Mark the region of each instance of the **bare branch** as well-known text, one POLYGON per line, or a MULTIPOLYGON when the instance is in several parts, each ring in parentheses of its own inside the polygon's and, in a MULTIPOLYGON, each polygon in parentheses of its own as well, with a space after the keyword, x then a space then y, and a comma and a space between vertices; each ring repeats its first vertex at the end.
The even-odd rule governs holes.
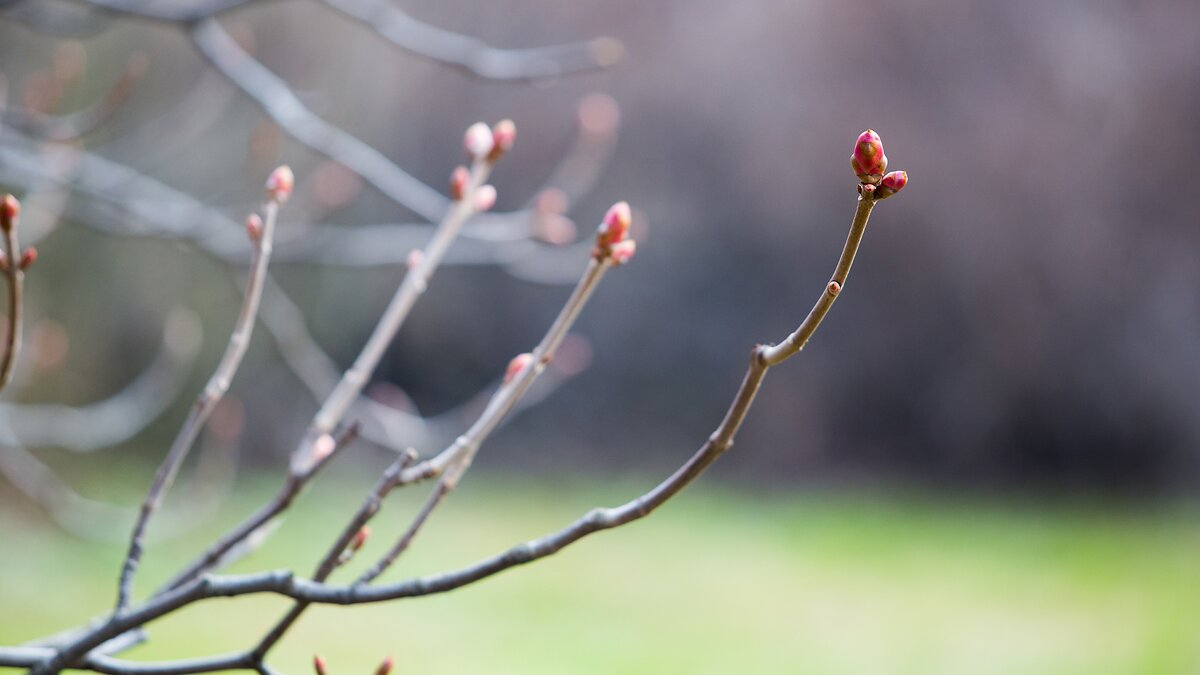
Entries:
POLYGON ((76 0, 82 4, 114 13, 129 15, 145 19, 173 23, 192 23, 247 4, 254 0, 76 0))
MULTIPOLYGON (((197 579, 153 598, 139 607, 116 613, 108 622, 73 640, 50 658, 34 665, 33 674, 49 673, 80 661, 88 652, 112 638, 188 604, 210 597, 229 597, 261 593, 276 593, 305 603, 358 604, 448 592, 552 554, 594 532, 614 528, 645 517, 686 487, 732 446, 735 435, 743 423, 769 368, 797 354, 802 343, 799 338, 782 342, 782 349, 760 345, 753 350, 747 373, 720 425, 694 455, 670 476, 646 493, 618 507, 593 510, 562 530, 519 545, 497 555, 459 570, 378 586, 356 583, 349 586, 331 586, 321 582, 298 579, 287 571, 197 579)), ((860 196, 848 241, 835 269, 833 284, 843 285, 864 233, 873 204, 864 204, 878 199, 872 185, 860 187, 860 196)), ((819 325, 831 302, 825 296, 838 293, 827 286, 798 332, 805 341, 819 325)), ((514 392, 531 379, 534 368, 525 367, 507 392, 514 392)), ((564 311, 546 337, 559 333, 557 326, 574 316, 564 311)), ((455 462, 450 485, 460 477, 463 463, 455 462)), ((451 458, 470 451, 469 439, 451 458)))
POLYGON ((518 404, 520 400, 553 359, 556 351, 609 267, 614 264, 607 250, 598 249, 597 255, 591 259, 583 276, 543 339, 528 357, 529 364, 513 374, 512 381, 499 388, 481 415, 470 428, 437 456, 425 462, 427 469, 413 468, 397 477, 397 485, 407 484, 418 476, 423 478, 435 471, 443 476, 426 503, 410 526, 388 552, 358 578, 355 584, 367 584, 384 572, 408 547, 432 512, 450 491, 456 487, 482 445, 503 420, 518 404))
POLYGON ((210 63, 247 95, 258 103, 267 115, 292 137, 320 153, 345 165, 394 201, 426 219, 435 220, 447 208, 447 199, 397 166, 376 149, 311 112, 295 95, 286 83, 247 53, 213 18, 198 23, 190 32, 193 42, 210 63))
POLYGON ((149 521, 159 506, 196 438, 217 404, 224 395, 248 348, 261 298, 279 206, 291 191, 291 172, 284 166, 272 173, 272 180, 287 182, 286 190, 268 181, 268 199, 264 207, 265 220, 256 222, 248 221, 249 234, 254 250, 245 298, 227 348, 217 368, 194 405, 156 475, 142 507, 131 538, 130 547, 121 572, 117 606, 118 610, 128 605, 131 596, 133 580, 143 551, 142 541, 149 521))
POLYGON ((7 386, 11 380, 14 366, 18 357, 21 345, 24 271, 37 257, 34 249, 21 250, 18 237, 20 204, 12 195, 6 195, 0 205, 0 235, 3 239, 3 250, 0 250, 0 271, 6 282, 8 304, 7 323, 3 338, 3 352, 0 356, 0 390, 7 386))
POLYGON ((497 49, 473 38, 441 29, 417 20, 385 0, 324 0, 325 4, 359 21, 396 46, 417 55, 454 66, 479 77, 501 80, 548 78, 604 68, 615 64, 623 55, 623 47, 616 39, 604 37, 586 41, 546 47, 519 49, 497 49))

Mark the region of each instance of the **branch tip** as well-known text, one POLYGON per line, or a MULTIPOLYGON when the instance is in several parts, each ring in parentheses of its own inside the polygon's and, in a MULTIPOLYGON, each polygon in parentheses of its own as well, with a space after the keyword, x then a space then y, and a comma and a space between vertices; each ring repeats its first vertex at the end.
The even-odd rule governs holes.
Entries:
POLYGON ((281 165, 272 172, 267 181, 265 187, 267 199, 278 204, 283 204, 290 196, 294 187, 294 174, 288 165, 281 165))
POLYGON ((464 135, 464 148, 470 158, 477 161, 486 159, 494 149, 495 143, 492 130, 485 124, 480 121, 469 126, 464 135))

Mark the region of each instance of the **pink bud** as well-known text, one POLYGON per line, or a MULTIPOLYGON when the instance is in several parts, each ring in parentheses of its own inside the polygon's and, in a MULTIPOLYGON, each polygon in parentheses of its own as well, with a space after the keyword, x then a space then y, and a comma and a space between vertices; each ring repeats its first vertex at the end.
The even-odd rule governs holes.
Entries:
POLYGON ((378 667, 374 675, 388 675, 394 667, 394 657, 388 656, 378 667))
POLYGON ((453 170, 450 177, 450 196, 453 201, 461 201, 465 193, 470 177, 469 173, 466 167, 460 165, 453 170))
POLYGON ((361 549, 369 538, 371 533, 371 528, 367 525, 363 525, 356 534, 355 534, 348 547, 350 552, 356 552, 361 549))
POLYGON ((285 203, 293 191, 294 185, 294 175, 291 169, 287 165, 283 165, 276 168, 269 177, 266 183, 266 191, 268 199, 279 204, 285 203))
POLYGON ((513 147, 516 136, 516 130, 514 122, 510 119, 506 119, 499 122, 493 127, 491 131, 494 142, 494 146, 488 156, 489 161, 495 162, 513 147))
POLYGON ((906 171, 894 171, 883 176, 877 191, 877 198, 881 199, 892 195, 898 192, 906 186, 908 179, 906 171))
POLYGON ((258 242, 262 236, 263 222, 257 214, 250 214, 247 218, 245 224, 246 231, 251 241, 258 242))
POLYGON ((533 362, 533 355, 527 352, 518 355, 513 358, 507 366, 503 382, 505 385, 509 384, 523 371, 533 362))
POLYGON ((862 183, 874 184, 878 183, 886 169, 886 160, 881 140, 878 134, 869 128, 861 134, 857 139, 851 159, 851 167, 862 183))
POLYGON ((611 247, 611 256, 614 263, 618 265, 626 263, 633 257, 636 252, 636 241, 631 239, 627 239, 619 242, 611 247))
POLYGON ((496 189, 491 185, 482 185, 476 192, 474 196, 473 205, 476 212, 485 212, 491 209, 495 204, 497 197, 496 189))
POLYGON ((406 263, 408 268, 412 269, 420 265, 424 259, 424 255, 422 249, 412 249, 408 255, 406 263))
POLYGON ((601 246, 611 246, 627 238, 631 222, 631 209, 627 202, 622 201, 611 206, 604 217, 597 234, 597 243, 601 246))
POLYGON ((323 434, 315 441, 312 452, 314 460, 319 461, 327 457, 332 453, 336 446, 336 440, 329 434, 323 434))
POLYGON ((19 268, 22 272, 32 266, 36 261, 38 256, 37 249, 33 247, 26 248, 21 257, 19 264, 19 268))
POLYGON ((18 200, 10 194, 6 194, 0 204, 0 227, 5 231, 10 230, 20 214, 20 204, 18 200))
POLYGON ((319 655, 314 655, 313 665, 314 663, 314 669, 317 675, 327 675, 327 664, 324 658, 319 655))
POLYGON ((494 145, 492 130, 485 124, 481 122, 470 125, 464 136, 464 146, 468 155, 476 160, 482 160, 492 152, 494 145))

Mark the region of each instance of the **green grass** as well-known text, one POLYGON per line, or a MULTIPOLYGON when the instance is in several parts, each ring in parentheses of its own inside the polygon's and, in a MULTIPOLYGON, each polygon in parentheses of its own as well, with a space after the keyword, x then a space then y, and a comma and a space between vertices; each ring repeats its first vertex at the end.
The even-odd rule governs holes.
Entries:
MULTIPOLYGON (((1076 504, 1024 504, 849 495, 760 496, 717 489, 707 482, 641 523, 593 536, 548 559, 441 596, 362 607, 312 609, 273 654, 271 662, 287 673, 306 673, 313 652, 325 655, 335 673, 369 673, 384 654, 396 655, 399 675, 505 674, 978 673, 1115 674, 1200 672, 1200 517, 1195 508, 1130 508, 1076 504)), ((0 643, 16 643, 79 621, 110 606, 122 546, 75 541, 47 528, 9 500, 0 511, 0 643)), ((639 487, 517 482, 476 474, 449 501, 389 579, 461 565, 562 525, 595 504, 616 502, 639 487)), ((128 655, 140 659, 193 657, 248 646, 286 606, 285 600, 265 597, 208 601, 152 625, 153 641, 128 655)), ((235 569, 242 571, 292 565, 306 573, 365 490, 362 481, 334 478, 310 494, 264 549, 235 569)), ((272 482, 249 481, 216 523, 151 549, 138 587, 149 588, 274 487, 272 482)), ((421 496, 415 493, 390 502, 364 555, 375 555, 390 541, 421 496)))

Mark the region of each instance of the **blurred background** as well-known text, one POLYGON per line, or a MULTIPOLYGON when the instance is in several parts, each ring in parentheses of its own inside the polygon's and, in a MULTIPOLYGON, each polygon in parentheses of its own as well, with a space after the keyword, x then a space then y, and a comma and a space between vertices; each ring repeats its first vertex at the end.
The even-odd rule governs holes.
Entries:
MULTIPOLYGON (((407 652, 418 672, 897 672, 1200 673, 1200 514, 1194 494, 1200 483, 1200 219, 1188 168, 1200 146, 1200 6, 1180 0, 1145 2, 657 2, 258 0, 197 23, 100 11, 73 0, 2 3, 0 59, 7 95, 0 137, 0 187, 23 199, 23 235, 41 254, 27 278, 27 348, 14 386, 4 391, 0 475, 0 607, 40 606, 20 622, 0 608, 0 644, 16 642, 83 620, 107 606, 133 506, 224 346, 236 315, 249 249, 239 227, 274 165, 293 166, 298 190, 282 214, 272 284, 249 355, 164 514, 185 536, 159 532, 164 558, 147 562, 147 576, 161 579, 273 489, 322 394, 353 360, 430 228, 469 123, 513 118, 519 140, 495 171, 499 214, 471 225, 392 346, 366 392, 386 411, 362 414, 370 438, 348 454, 273 545, 238 569, 309 565, 318 553, 305 531, 342 522, 397 445, 433 454, 467 426, 510 357, 537 344, 585 263, 591 231, 612 201, 634 205, 638 257, 605 280, 532 404, 492 438, 414 565, 442 570, 560 526, 590 506, 634 497, 681 463, 721 420, 755 343, 782 340, 804 316, 834 268, 857 198, 847 156, 859 131, 880 132, 892 167, 909 171, 909 187, 877 208, 846 291, 805 352, 770 375, 737 444, 699 485, 641 526, 605 535, 555 559, 451 596, 397 607, 316 611, 280 652, 295 671, 317 649, 365 670, 386 650, 407 652), (35 602, 23 578, 58 584, 76 601, 35 602), (477 651, 446 654, 453 633, 470 634, 477 651), (38 543, 13 557, 13 540, 38 543)), ((239 644, 277 611, 268 600, 269 611, 209 631, 170 629, 130 658, 188 657, 239 644)), ((142 12, 180 13, 203 2, 144 3, 142 12)), ((193 627, 223 621, 208 607, 190 615, 193 627)))

